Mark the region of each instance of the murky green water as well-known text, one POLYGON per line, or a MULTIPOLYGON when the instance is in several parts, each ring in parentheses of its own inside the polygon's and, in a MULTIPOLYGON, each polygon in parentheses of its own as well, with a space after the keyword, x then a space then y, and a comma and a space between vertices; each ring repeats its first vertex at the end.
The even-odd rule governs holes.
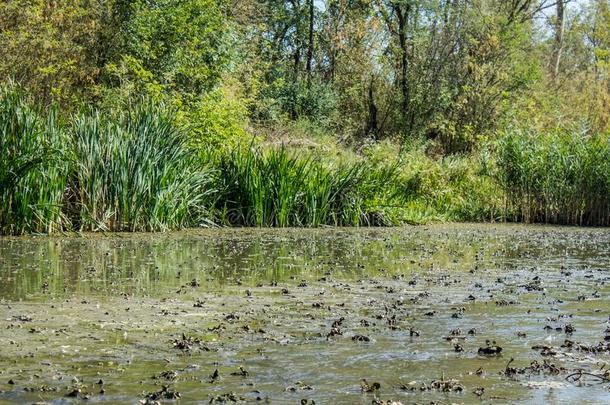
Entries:
POLYGON ((584 374, 577 383, 565 378, 580 369, 601 377, 610 364, 610 342, 604 340, 610 314, 610 230, 590 229, 477 225, 449 225, 393 229, 249 230, 211 230, 155 235, 86 236, 81 238, 0 238, 0 403, 72 403, 80 402, 137 403, 153 392, 169 398, 174 391, 180 393, 179 403, 202 403, 229 398, 258 403, 300 404, 303 399, 320 404, 371 404, 375 400, 408 403, 610 403, 610 381, 584 374), (502 347, 500 355, 488 356, 477 353, 489 345, 502 347), (361 379, 371 386, 379 382, 380 389, 363 393, 361 379), (526 368, 534 361, 544 366, 526 368), (561 347, 568 338, 573 347, 561 347))

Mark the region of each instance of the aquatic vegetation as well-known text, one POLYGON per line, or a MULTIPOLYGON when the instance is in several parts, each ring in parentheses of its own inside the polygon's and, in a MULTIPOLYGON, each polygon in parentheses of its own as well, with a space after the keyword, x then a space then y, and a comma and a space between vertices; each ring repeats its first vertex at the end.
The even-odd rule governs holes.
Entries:
POLYGON ((610 225, 610 143, 607 135, 586 136, 574 131, 559 130, 550 133, 536 134, 510 129, 498 143, 497 164, 499 181, 506 194, 506 214, 508 218, 517 221, 599 226, 610 225))
POLYGON ((420 403, 442 395, 445 401, 472 403, 482 399, 502 397, 504 401, 536 402, 540 395, 554 395, 558 402, 608 402, 609 396, 605 363, 610 352, 610 334, 607 311, 610 286, 605 280, 610 254, 607 249, 610 237, 606 230, 505 225, 450 224, 403 228, 367 229, 205 229, 166 234, 72 237, 0 238, 0 289, 5 300, 0 336, 7 344, 0 359, 5 383, 0 399, 25 403, 61 401, 66 394, 84 400, 134 403, 151 395, 159 399, 176 399, 171 392, 180 392, 182 401, 209 401, 227 392, 248 402, 309 403, 358 403, 393 398, 420 403), (545 290, 518 287, 538 279, 545 290), (547 322, 562 329, 546 329, 547 322), (562 268, 569 262, 569 276, 562 268))
POLYGON ((407 206, 404 210, 407 222, 415 224, 438 221, 469 221, 490 222, 499 221, 504 218, 503 207, 503 200, 504 191, 492 175, 491 158, 488 150, 484 149, 470 155, 457 155, 445 157, 439 160, 426 155, 426 144, 414 146, 400 157, 402 175, 406 180, 407 189, 410 193, 407 206))
POLYGON ((173 121, 173 114, 161 106, 145 102, 134 105, 129 109, 112 117, 94 111, 76 116, 68 125, 60 123, 56 109, 40 109, 30 102, 18 87, 10 86, 0 89, 0 195, 2 202, 0 209, 0 234, 49 233, 67 230, 151 231, 201 225, 210 221, 214 178, 214 170, 196 158, 196 154, 187 146, 185 133, 173 121))
POLYGON ((65 218, 62 212, 62 203, 66 186, 68 167, 67 137, 60 124, 56 110, 43 111, 33 106, 19 87, 8 85, 0 89, 0 233, 19 234, 30 232, 51 232, 60 230, 65 223, 65 218))
POLYGON ((186 145, 186 136, 172 121, 172 115, 161 107, 146 103, 137 105, 123 114, 114 123, 96 111, 76 117, 73 126, 73 147, 75 158, 71 181, 71 187, 76 201, 74 205, 78 213, 78 228, 83 230, 148 231, 199 225, 207 220, 205 211, 212 193, 213 171, 195 159, 194 154, 186 145))
POLYGON ((377 203, 381 201, 390 206, 407 195, 398 193, 398 169, 396 165, 377 165, 364 161, 330 163, 321 161, 310 155, 290 151, 284 147, 264 149, 253 145, 249 147, 238 147, 220 157, 219 167, 222 197, 218 202, 223 222, 233 225, 270 226, 369 225, 388 225, 396 222, 384 215, 384 206, 377 203))
POLYGON ((610 225, 610 145, 606 136, 586 137, 560 132, 537 136, 515 131, 509 132, 496 144, 470 155, 435 158, 426 155, 426 143, 416 143, 400 152, 390 144, 379 143, 356 153, 326 154, 300 147, 254 143, 219 149, 205 148, 191 142, 188 128, 182 126, 175 112, 161 104, 145 100, 125 106, 124 110, 89 110, 61 123, 54 108, 36 108, 17 86, 2 89, 0 103, 1 158, 0 165, 0 194, 4 203, 0 209, 0 232, 4 234, 49 233, 67 230, 86 231, 155 231, 207 225, 252 226, 260 227, 383 226, 441 221, 495 221, 504 220, 585 225, 610 225))
POLYGON ((152 404, 159 403, 158 400, 176 400, 181 398, 181 394, 177 391, 171 389, 167 386, 164 385, 159 391, 147 393, 144 400, 139 403, 146 404, 152 404))

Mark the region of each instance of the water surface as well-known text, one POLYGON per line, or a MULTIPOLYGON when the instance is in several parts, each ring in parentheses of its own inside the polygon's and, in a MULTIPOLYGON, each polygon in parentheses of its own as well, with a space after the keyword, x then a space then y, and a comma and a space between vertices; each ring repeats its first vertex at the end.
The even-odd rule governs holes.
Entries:
POLYGON ((67 237, 0 238, 0 403, 46 402, 51 403, 95 402, 134 403, 150 398, 180 396, 179 403, 207 403, 224 399, 260 403, 368 404, 390 400, 406 403, 609 403, 610 383, 597 377, 565 378, 580 370, 602 376, 610 361, 606 331, 610 314, 610 230, 499 225, 441 225, 437 226, 376 229, 257 230, 247 229, 196 230, 177 233, 67 237), (498 355, 488 356, 478 352, 495 346, 503 349, 498 355))

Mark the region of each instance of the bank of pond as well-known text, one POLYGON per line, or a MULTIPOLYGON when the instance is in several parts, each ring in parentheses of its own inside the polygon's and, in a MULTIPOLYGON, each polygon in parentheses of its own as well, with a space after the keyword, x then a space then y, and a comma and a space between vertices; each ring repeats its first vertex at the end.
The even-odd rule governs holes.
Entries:
POLYGON ((42 109, 34 104, 17 88, 3 88, 0 96, 0 234, 50 233, 69 231, 153 231, 215 225, 274 227, 299 226, 383 226, 436 221, 514 221, 603 226, 610 225, 610 144, 607 136, 587 137, 563 130, 545 134, 533 134, 525 130, 507 129, 494 141, 468 155, 431 159, 420 149, 394 156, 355 154, 335 157, 302 148, 269 145, 253 140, 244 140, 222 149, 212 149, 192 139, 187 128, 180 125, 171 110, 145 100, 121 111, 99 111, 91 109, 66 119, 53 108, 42 109))

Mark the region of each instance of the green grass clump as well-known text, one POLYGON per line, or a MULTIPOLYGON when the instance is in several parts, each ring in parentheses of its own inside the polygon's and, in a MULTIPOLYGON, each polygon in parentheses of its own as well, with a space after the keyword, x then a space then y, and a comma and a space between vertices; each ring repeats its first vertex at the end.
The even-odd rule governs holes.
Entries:
POLYGON ((396 180, 396 167, 374 165, 363 160, 351 162, 324 162, 309 154, 288 151, 284 146, 264 149, 252 146, 236 148, 220 158, 219 169, 223 192, 219 208, 224 222, 233 225, 258 226, 274 226, 367 225, 388 225, 390 220, 383 215, 383 209, 376 202, 384 196, 390 198, 396 198, 395 193, 388 193, 389 185, 396 180))
POLYGON ((187 137, 172 121, 171 116, 160 107, 144 103, 117 117, 116 122, 103 118, 98 111, 76 117, 73 127, 73 146, 75 161, 71 185, 74 192, 79 223, 78 228, 82 230, 149 231, 180 228, 199 225, 206 219, 205 210, 211 203, 213 172, 195 158, 195 153, 186 146, 187 137))
POLYGON ((610 226, 610 145, 608 136, 600 135, 592 137, 580 135, 578 132, 561 130, 545 134, 535 135, 524 131, 510 130, 501 139, 498 144, 498 176, 500 183, 507 193, 506 210, 510 218, 515 221, 553 223, 560 224, 610 226))
POLYGON ((482 150, 475 153, 450 155, 441 158, 430 156, 428 151, 430 144, 425 141, 414 141, 407 147, 400 153, 397 145, 385 142, 381 142, 370 147, 366 151, 367 159, 374 161, 393 162, 398 169, 399 181, 393 183, 401 186, 396 191, 407 201, 393 211, 400 223, 418 224, 431 222, 464 221, 495 221, 503 219, 503 191, 493 176, 492 164, 487 150, 482 150))
POLYGON ((56 111, 52 110, 46 112, 33 107, 20 88, 13 86, 7 86, 0 88, 0 234, 22 234, 27 232, 48 233, 61 229, 67 221, 62 214, 62 205, 66 184, 68 168, 66 145, 68 143, 66 135, 59 124, 56 111))
POLYGON ((197 226, 209 222, 213 215, 215 171, 198 159, 195 151, 189 148, 187 135, 174 121, 175 115, 160 106, 145 102, 130 107, 123 112, 103 116, 100 112, 94 111, 74 117, 68 125, 59 125, 57 112, 52 108, 44 110, 35 107, 15 85, 0 88, 0 234, 49 233, 66 230, 152 231, 197 226))

